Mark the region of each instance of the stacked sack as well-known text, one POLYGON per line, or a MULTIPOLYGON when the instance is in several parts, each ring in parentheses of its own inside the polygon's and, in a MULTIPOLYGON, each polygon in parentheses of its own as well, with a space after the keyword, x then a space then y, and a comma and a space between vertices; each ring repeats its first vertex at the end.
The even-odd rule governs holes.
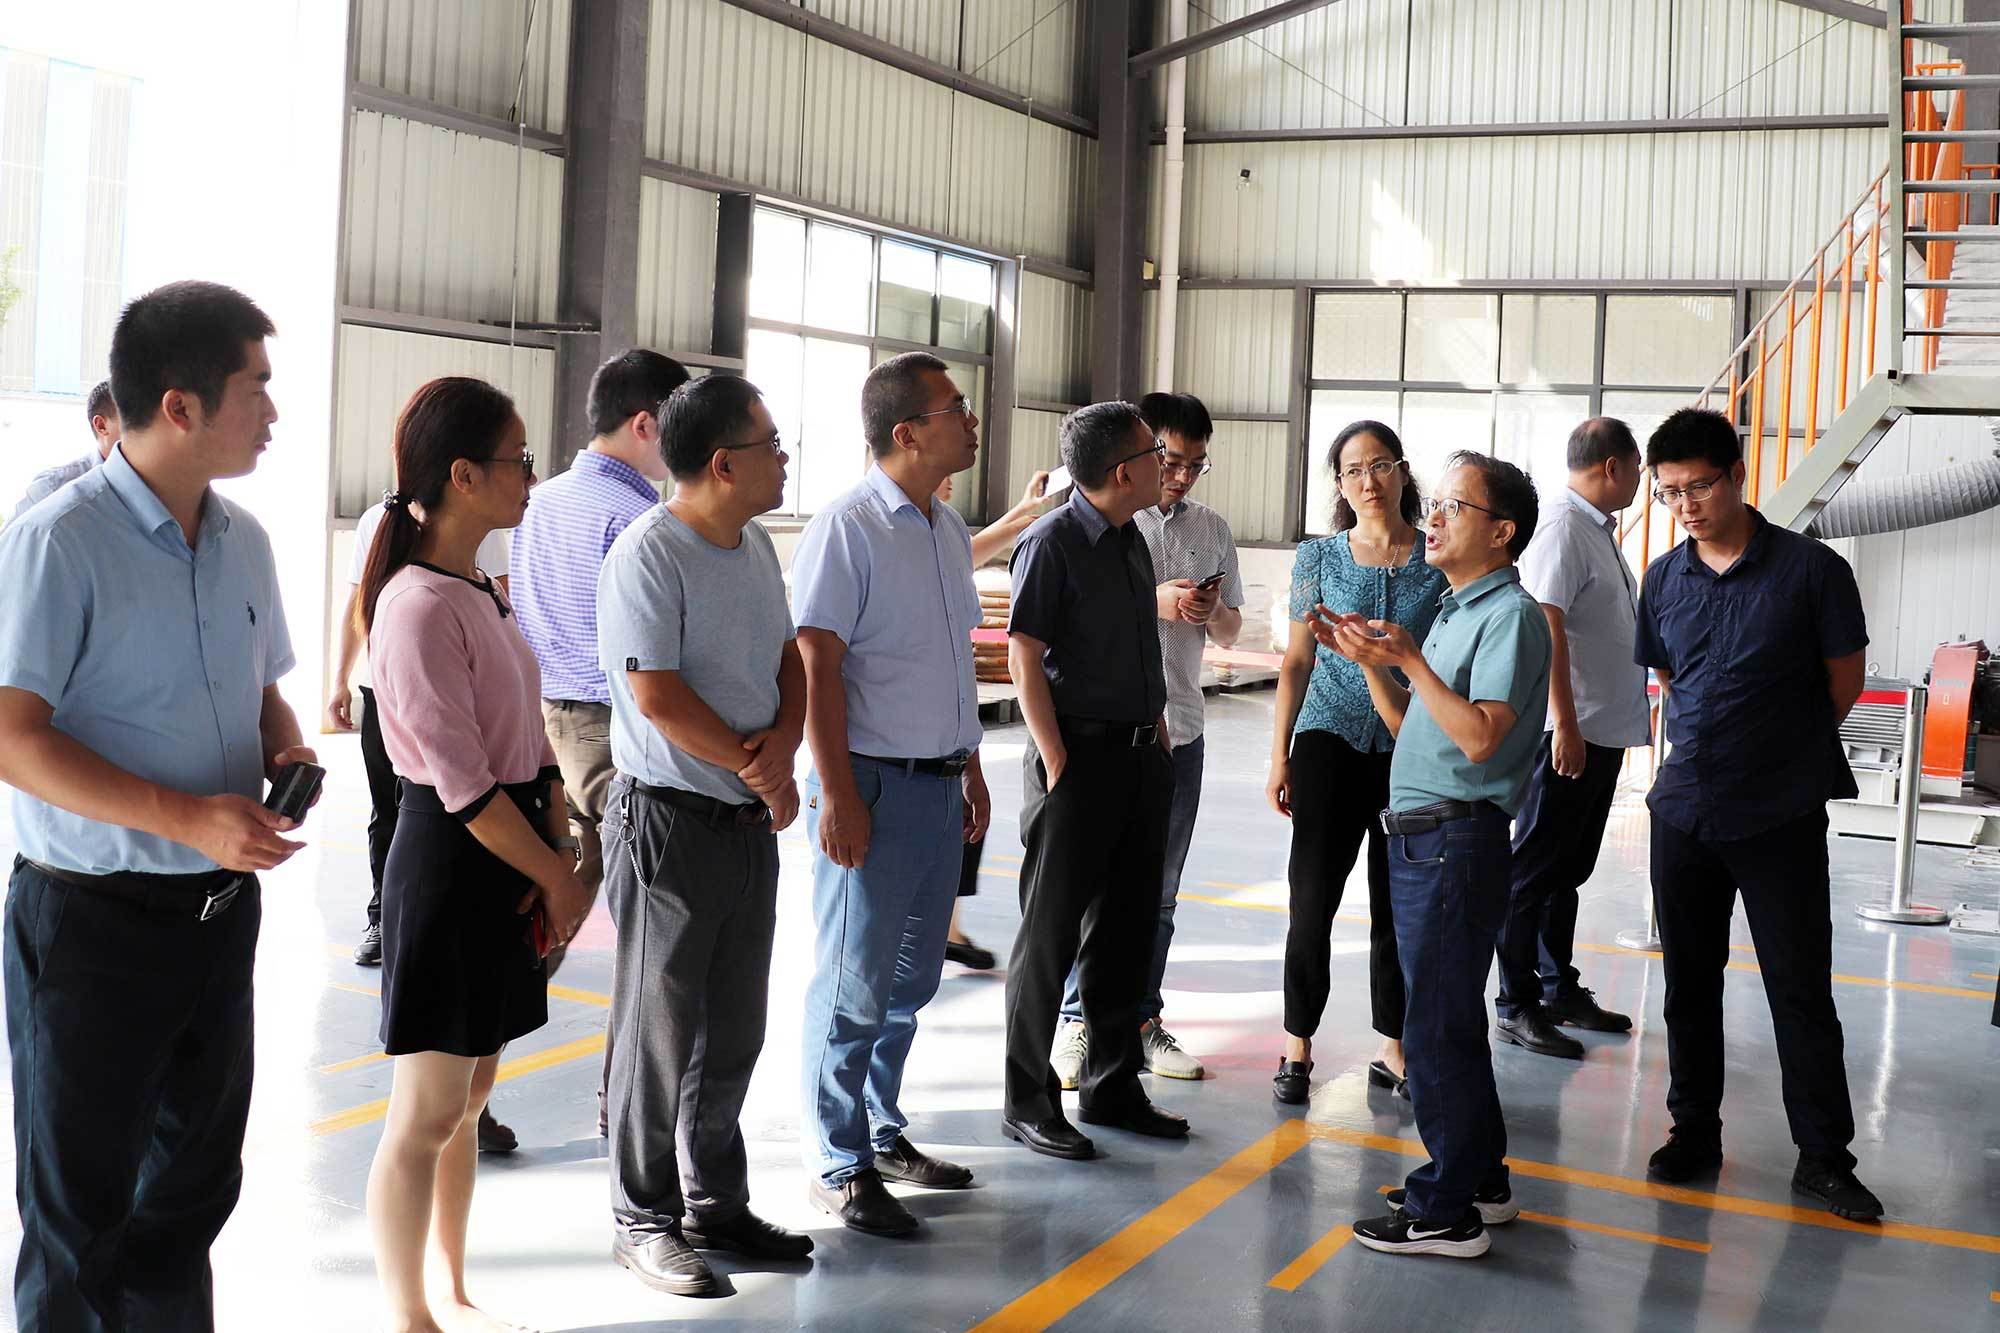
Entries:
MULTIPOLYGON (((1009 623, 1012 587, 1005 567, 977 571, 974 578, 981 611, 980 629, 1005 631, 1009 623)), ((989 643, 974 641, 973 650, 976 681, 980 683, 1012 684, 1007 661, 1006 642, 989 643)))

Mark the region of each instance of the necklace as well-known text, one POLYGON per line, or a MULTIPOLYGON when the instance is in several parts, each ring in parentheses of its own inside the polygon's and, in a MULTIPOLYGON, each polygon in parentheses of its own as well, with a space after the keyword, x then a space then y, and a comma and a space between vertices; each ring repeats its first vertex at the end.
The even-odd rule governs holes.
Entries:
POLYGON ((1385 554, 1382 548, 1369 538, 1360 536, 1358 530, 1352 533, 1353 538, 1366 544, 1380 557, 1384 558, 1386 562, 1382 567, 1388 579, 1396 577, 1403 562, 1397 555, 1397 545, 1392 540, 1385 554))

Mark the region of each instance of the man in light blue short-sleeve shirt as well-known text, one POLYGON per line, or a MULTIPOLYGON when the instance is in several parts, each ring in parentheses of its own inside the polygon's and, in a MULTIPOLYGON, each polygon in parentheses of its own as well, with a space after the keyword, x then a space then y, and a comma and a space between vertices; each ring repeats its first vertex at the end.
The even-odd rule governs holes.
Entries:
POLYGON ((673 497, 624 529, 603 562, 598 581, 597 644, 611 695, 614 777, 601 829, 605 891, 617 930, 606 1107, 615 1260, 650 1288, 686 1295, 710 1295, 717 1281, 698 1250, 724 1250, 762 1260, 795 1260, 812 1251, 811 1238, 768 1223, 750 1211, 746 1150, 738 1119, 764 1036, 778 876, 776 833, 795 819, 800 802, 792 768, 805 723, 805 681, 772 542, 754 519, 783 502, 786 456, 769 412, 754 385, 717 373, 682 385, 660 406, 660 450, 674 483, 673 497))
POLYGON ((815 970, 807 991, 804 1031, 802 1146, 816 1205, 864 1234, 902 1236, 917 1230, 916 1218, 884 1187, 884 1178, 934 1188, 970 1186, 971 1170, 925 1155, 905 1138, 899 1090, 921 1009, 938 987, 965 844, 983 837, 990 804, 977 753, 981 737, 970 635, 980 620, 968 527, 935 493, 943 481, 976 461, 978 419, 939 358, 913 351, 872 369, 861 390, 861 419, 873 462, 860 483, 813 517, 793 561, 801 654, 808 674, 808 734, 815 764, 806 789, 809 839, 814 847, 815 970))

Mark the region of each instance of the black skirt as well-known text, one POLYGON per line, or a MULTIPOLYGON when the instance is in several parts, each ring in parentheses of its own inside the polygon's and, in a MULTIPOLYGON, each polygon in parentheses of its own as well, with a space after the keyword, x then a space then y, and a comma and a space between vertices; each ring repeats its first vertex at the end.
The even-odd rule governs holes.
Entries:
MULTIPOLYGON (((431 1051, 471 1057, 494 1055, 504 1044, 546 1024, 546 970, 531 944, 529 918, 515 911, 531 882, 480 844, 458 817, 444 810, 434 788, 401 782, 399 817, 384 869, 382 891, 382 1045, 388 1055, 431 1051)), ((538 831, 545 825, 548 783, 535 781, 502 787, 496 799, 509 798, 538 831)))

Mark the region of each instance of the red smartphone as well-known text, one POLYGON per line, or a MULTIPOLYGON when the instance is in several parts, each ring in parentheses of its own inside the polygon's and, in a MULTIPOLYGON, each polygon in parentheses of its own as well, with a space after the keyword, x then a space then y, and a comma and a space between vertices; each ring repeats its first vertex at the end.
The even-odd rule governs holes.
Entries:
POLYGON ((529 916, 529 938, 537 959, 546 959, 553 945, 553 940, 542 905, 538 901, 531 909, 529 916))

